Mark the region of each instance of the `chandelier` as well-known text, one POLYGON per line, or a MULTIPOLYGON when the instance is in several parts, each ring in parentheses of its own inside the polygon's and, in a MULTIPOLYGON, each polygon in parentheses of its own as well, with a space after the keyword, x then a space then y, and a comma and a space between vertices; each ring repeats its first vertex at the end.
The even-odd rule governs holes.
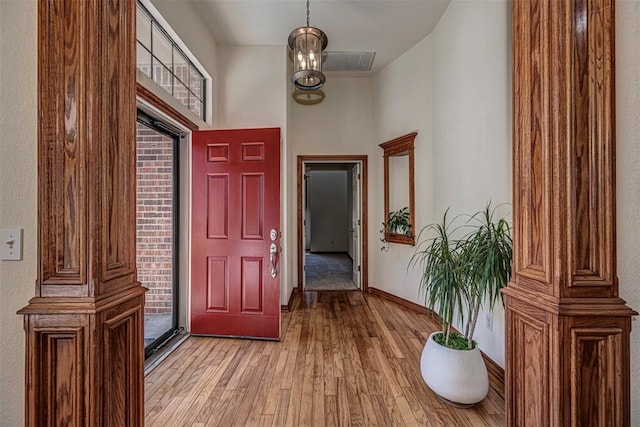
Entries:
POLYGON ((292 31, 288 38, 288 44, 293 54, 293 67, 294 71, 291 77, 291 81, 298 89, 305 90, 314 90, 322 87, 326 79, 322 71, 322 52, 326 47, 328 42, 326 34, 322 30, 309 26, 309 0, 307 0, 307 17, 306 26, 298 28, 292 31))

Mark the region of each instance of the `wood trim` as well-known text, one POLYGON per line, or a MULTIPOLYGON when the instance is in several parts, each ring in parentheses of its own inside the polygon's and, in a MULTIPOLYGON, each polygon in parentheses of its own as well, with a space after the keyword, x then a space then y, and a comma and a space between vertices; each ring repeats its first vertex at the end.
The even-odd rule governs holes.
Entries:
POLYGON ((432 317, 436 320, 434 324, 437 329, 438 326, 438 315, 424 306, 405 299, 395 295, 374 287, 369 287, 368 292, 374 295, 378 296, 402 306, 403 307, 420 314, 427 315, 432 317))
MULTIPOLYGON (((431 317, 434 330, 440 329, 439 317, 436 313, 421 305, 381 290, 377 288, 369 287, 368 293, 375 295, 390 301, 414 312, 431 317)), ((481 353, 488 371, 490 385, 500 397, 504 399, 505 393, 505 370, 486 354, 481 349, 481 353)))
POLYGON ((200 129, 200 127, 180 113, 169 104, 163 100, 139 82, 136 82, 136 95, 140 98, 152 105, 168 116, 192 131, 196 131, 200 129))
POLYGON ((362 260, 361 269, 361 291, 366 292, 368 288, 368 155, 301 155, 297 157, 297 265, 297 284, 294 290, 301 291, 303 282, 302 258, 304 255, 304 245, 303 214, 302 187, 304 179, 304 175, 303 166, 304 162, 331 162, 338 163, 361 162, 361 213, 362 217, 361 230, 361 240, 362 244, 361 253, 362 260))

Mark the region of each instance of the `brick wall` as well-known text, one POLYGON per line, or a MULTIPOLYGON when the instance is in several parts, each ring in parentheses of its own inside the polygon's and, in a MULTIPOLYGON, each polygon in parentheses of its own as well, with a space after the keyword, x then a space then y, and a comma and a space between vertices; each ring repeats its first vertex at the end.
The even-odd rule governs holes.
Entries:
POLYGON ((138 280, 149 289, 146 295, 145 314, 163 314, 172 312, 173 244, 173 140, 137 122, 137 258, 138 280))

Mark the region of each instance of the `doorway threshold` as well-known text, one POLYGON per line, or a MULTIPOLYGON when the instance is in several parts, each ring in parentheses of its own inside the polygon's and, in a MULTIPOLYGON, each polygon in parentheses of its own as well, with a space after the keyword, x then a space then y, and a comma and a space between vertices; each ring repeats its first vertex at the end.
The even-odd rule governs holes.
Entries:
POLYGON ((190 334, 186 332, 182 332, 177 334, 170 339, 160 347, 157 352, 152 355, 145 360, 144 373, 145 376, 153 370, 186 340, 190 335, 190 334))

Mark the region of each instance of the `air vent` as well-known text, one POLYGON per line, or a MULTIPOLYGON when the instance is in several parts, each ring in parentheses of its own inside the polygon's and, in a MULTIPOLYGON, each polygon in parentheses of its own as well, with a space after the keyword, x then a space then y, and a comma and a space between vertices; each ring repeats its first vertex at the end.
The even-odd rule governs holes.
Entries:
POLYGON ((370 71, 375 56, 375 52, 344 52, 328 51, 326 60, 323 65, 323 71, 370 71))

